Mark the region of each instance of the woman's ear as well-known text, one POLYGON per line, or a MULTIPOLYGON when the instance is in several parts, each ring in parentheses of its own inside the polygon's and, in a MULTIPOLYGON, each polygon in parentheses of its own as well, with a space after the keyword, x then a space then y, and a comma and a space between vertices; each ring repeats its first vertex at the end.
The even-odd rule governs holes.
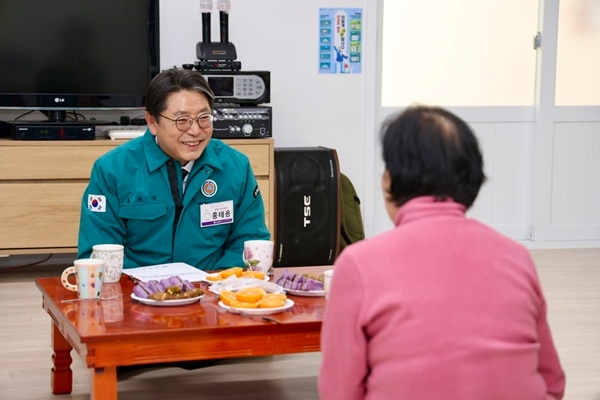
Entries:
POLYGON ((391 177, 388 169, 386 168, 383 173, 382 178, 381 184, 384 195, 385 195, 389 194, 391 187, 391 177))
POLYGON ((386 210, 390 219, 394 221, 396 215, 399 208, 396 204, 390 192, 391 190, 391 176, 388 169, 386 168, 382 176, 381 187, 382 187, 383 195, 385 203, 386 210))

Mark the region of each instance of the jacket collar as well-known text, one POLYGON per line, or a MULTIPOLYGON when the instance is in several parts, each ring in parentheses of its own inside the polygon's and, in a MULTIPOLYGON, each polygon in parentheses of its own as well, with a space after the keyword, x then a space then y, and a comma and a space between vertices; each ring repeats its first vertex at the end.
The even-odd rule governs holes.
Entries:
MULTIPOLYGON (((169 156, 161 150, 156 141, 155 136, 151 134, 149 130, 147 130, 143 137, 143 145, 147 164, 150 171, 155 171, 162 167, 169 160, 169 156)), ((199 159, 194 162, 190 175, 193 175, 197 171, 207 166, 213 169, 223 169, 222 164, 218 157, 214 148, 213 138, 211 139, 199 159)))

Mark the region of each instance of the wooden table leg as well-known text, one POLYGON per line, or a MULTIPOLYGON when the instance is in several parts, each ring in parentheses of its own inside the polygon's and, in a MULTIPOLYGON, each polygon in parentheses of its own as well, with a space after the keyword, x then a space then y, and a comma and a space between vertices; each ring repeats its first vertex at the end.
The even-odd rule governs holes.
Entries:
POLYGON ((52 358, 53 366, 51 370, 51 388, 53 394, 68 394, 72 392, 72 371, 70 367, 72 360, 70 353, 71 353, 72 347, 68 341, 64 337, 54 322, 52 322, 52 330, 51 337, 53 353, 52 358))
POLYGON ((106 367, 102 368, 91 368, 91 400, 117 400, 117 380, 116 367, 106 367))

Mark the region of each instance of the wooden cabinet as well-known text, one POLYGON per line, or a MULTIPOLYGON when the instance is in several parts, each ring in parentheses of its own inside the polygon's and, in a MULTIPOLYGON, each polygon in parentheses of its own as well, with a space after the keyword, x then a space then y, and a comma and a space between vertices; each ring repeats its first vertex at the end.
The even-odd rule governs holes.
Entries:
MULTIPOLYGON (((0 138, 0 254, 73 253, 77 251, 77 243, 81 197, 87 185, 92 166, 96 159, 122 142, 105 139, 99 139, 91 141, 16 141, 0 138)), ((273 236, 274 220, 274 144, 272 139, 233 139, 224 141, 248 156, 262 193, 265 205, 267 225, 273 236)))

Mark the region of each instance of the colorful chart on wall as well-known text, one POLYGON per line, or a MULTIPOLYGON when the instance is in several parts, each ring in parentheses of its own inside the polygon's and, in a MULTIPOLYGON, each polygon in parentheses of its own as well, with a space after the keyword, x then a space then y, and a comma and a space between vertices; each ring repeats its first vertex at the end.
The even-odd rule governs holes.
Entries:
POLYGON ((340 74, 361 73, 362 55, 362 8, 321 8, 319 12, 319 73, 340 74))

